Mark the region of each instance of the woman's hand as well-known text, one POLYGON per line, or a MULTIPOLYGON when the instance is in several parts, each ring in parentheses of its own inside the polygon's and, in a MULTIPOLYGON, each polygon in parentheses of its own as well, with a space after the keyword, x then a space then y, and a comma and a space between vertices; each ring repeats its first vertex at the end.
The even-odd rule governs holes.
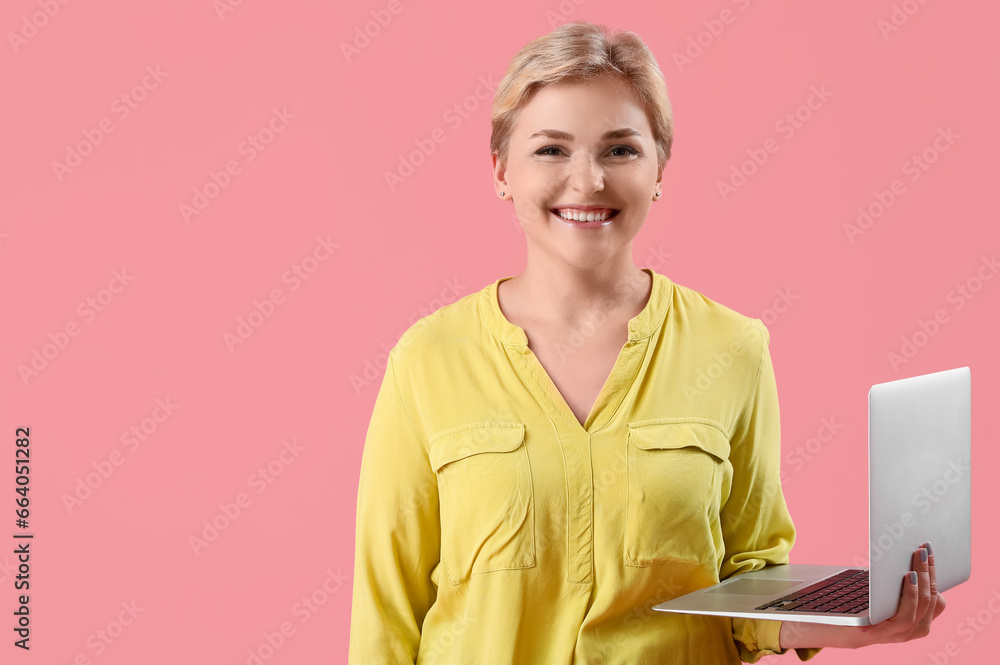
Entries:
POLYGON ((912 561, 912 572, 904 577, 899 607, 896 615, 875 625, 863 626, 836 626, 788 621, 783 623, 778 640, 782 648, 836 647, 847 648, 856 648, 873 644, 903 642, 926 636, 930 632, 931 622, 946 608, 946 601, 938 591, 934 563, 934 556, 928 543, 913 552, 912 561), (915 583, 910 581, 915 577, 915 583))
POLYGON ((926 636, 930 632, 931 622, 945 609, 946 603, 944 598, 937 590, 937 585, 933 554, 926 542, 923 547, 919 548, 914 552, 912 572, 907 575, 912 579, 904 581, 900 604, 896 615, 889 619, 874 625, 858 627, 870 640, 868 644, 896 642, 902 642, 926 636), (916 585, 910 582, 915 575, 916 585))

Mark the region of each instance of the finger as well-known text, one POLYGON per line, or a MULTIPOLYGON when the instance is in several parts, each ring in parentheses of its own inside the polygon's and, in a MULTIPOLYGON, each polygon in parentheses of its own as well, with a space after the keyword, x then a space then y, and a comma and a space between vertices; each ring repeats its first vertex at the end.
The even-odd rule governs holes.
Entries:
POLYGON ((918 579, 917 589, 918 593, 918 600, 915 612, 915 628, 925 628, 929 631, 929 625, 932 618, 934 597, 931 592, 930 585, 929 557, 925 547, 920 547, 913 553, 914 565, 912 570, 916 571, 918 579))
POLYGON ((914 570, 904 576, 902 593, 899 608, 895 616, 887 621, 892 621, 894 630, 907 634, 911 631, 917 620, 917 610, 919 602, 919 575, 914 570))
POLYGON ((944 610, 946 606, 946 600, 944 596, 938 593, 936 597, 936 602, 933 617, 936 619, 944 610))
POLYGON ((925 547, 919 547, 916 552, 918 563, 917 573, 918 577, 918 603, 914 625, 911 632, 911 639, 926 636, 930 631, 934 613, 937 593, 931 589, 930 558, 928 551, 925 547))
POLYGON ((936 560, 934 554, 933 549, 929 543, 925 543, 922 545, 928 552, 928 560, 930 584, 931 593, 934 600, 933 609, 931 613, 931 620, 936 619, 944 610, 947 604, 944 596, 940 594, 936 577, 936 560))
POLYGON ((928 564, 930 585, 930 589, 932 596, 937 596, 938 592, 938 586, 936 578, 935 558, 931 547, 929 543, 926 543, 921 546, 927 550, 928 556, 928 564))

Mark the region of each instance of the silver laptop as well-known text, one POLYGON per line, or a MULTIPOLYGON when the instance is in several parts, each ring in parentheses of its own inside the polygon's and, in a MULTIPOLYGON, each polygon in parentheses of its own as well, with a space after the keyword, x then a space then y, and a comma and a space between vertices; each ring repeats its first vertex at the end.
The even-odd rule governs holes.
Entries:
POLYGON ((911 569, 911 554, 926 541, 932 545, 938 590, 943 592, 969 579, 971 570, 971 368, 964 367, 873 385, 869 393, 869 567, 790 564, 769 566, 753 572, 733 576, 717 584, 654 606, 659 611, 846 625, 870 625, 892 617, 897 611, 904 577, 911 569))

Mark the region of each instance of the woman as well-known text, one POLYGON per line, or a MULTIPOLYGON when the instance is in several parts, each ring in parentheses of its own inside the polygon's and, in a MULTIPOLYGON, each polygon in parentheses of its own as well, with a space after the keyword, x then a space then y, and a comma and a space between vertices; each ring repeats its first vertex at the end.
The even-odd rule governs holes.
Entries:
POLYGON ((740 663, 794 647, 803 661, 825 646, 852 647, 921 637, 944 606, 925 547, 914 553, 915 584, 904 583, 898 616, 868 629, 652 612, 651 606, 736 574, 786 562, 796 534, 780 489, 778 401, 766 327, 633 262, 631 243, 660 192, 672 137, 671 112, 662 75, 651 53, 636 35, 577 21, 533 42, 516 55, 495 95, 491 147, 497 196, 512 203, 528 239, 525 270, 438 310, 407 331, 392 350, 366 437, 359 490, 350 663, 740 663))

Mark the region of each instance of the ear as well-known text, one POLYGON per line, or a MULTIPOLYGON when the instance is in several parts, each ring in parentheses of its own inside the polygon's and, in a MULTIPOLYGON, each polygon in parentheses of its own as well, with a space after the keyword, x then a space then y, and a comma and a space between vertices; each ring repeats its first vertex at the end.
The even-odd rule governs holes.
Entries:
POLYGON ((501 192, 506 192, 508 188, 505 176, 506 176, 506 164, 504 161, 500 161, 498 153, 494 152, 492 155, 492 159, 494 174, 494 184, 497 195, 501 192))

